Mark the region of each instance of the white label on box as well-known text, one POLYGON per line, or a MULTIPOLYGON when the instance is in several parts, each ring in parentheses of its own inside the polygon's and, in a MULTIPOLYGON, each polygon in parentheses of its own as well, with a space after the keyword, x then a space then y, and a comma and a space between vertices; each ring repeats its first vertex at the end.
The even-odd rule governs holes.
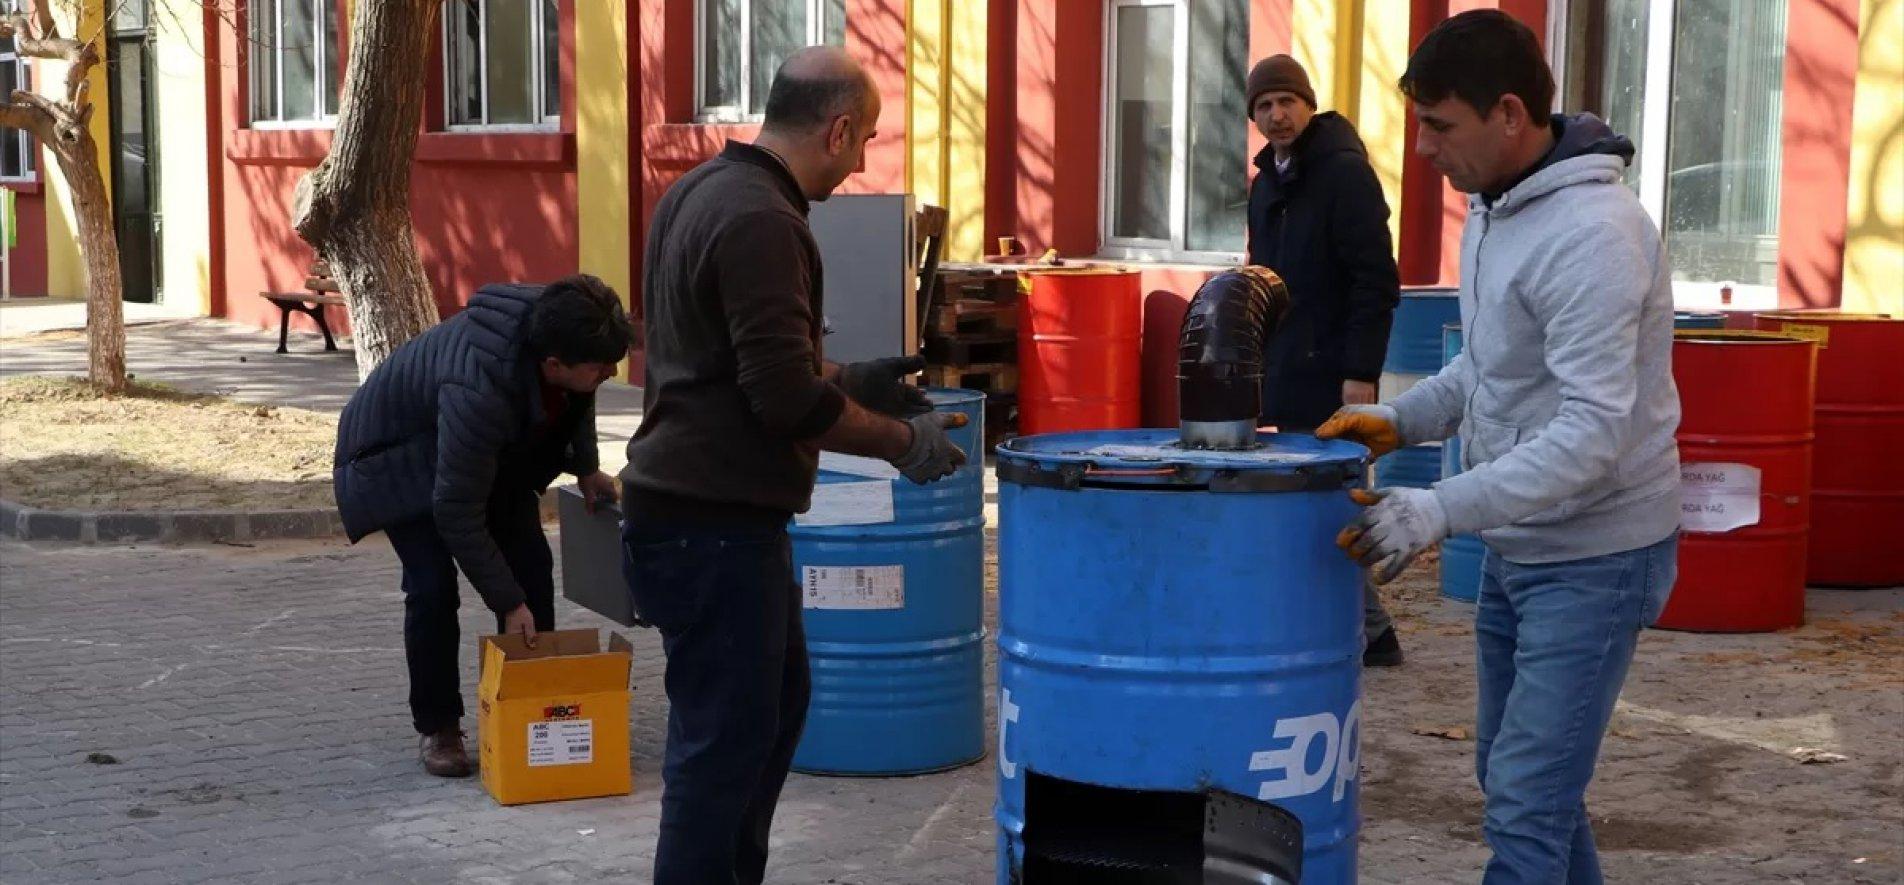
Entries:
POLYGON ((904 565, 884 566, 806 566, 803 573, 804 607, 814 609, 859 610, 880 610, 901 609, 905 607, 904 565))
POLYGON ((1761 516, 1761 470, 1750 465, 1733 463, 1682 463, 1682 529, 1695 532, 1722 533, 1759 523, 1761 516))
POLYGON ((528 766, 535 767, 592 763, 593 759, 592 720, 530 722, 528 726, 528 766))
POLYGON ((796 517, 795 524, 805 526, 846 526, 891 523, 895 520, 894 498, 891 481, 865 481, 861 482, 833 482, 817 484, 814 488, 809 511, 796 517))

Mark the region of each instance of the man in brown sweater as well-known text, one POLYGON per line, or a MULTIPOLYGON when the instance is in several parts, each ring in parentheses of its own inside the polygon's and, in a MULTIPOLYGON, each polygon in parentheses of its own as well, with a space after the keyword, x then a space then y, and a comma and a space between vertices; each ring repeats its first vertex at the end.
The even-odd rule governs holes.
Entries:
POLYGON ((772 815, 803 726, 810 689, 799 588, 793 574, 787 522, 808 507, 821 449, 888 460, 913 482, 928 483, 953 473, 967 458, 944 434, 958 416, 932 412, 922 393, 902 382, 923 364, 902 358, 839 366, 823 361, 821 257, 806 220, 809 201, 822 200, 863 164, 865 145, 875 133, 881 101, 868 75, 841 50, 816 46, 791 55, 772 83, 761 133, 752 145, 734 143, 673 185, 658 204, 645 249, 643 291, 646 366, 644 422, 629 444, 624 482, 624 566, 636 611, 663 634, 670 711, 655 881, 661 885, 751 885, 763 881, 772 815))

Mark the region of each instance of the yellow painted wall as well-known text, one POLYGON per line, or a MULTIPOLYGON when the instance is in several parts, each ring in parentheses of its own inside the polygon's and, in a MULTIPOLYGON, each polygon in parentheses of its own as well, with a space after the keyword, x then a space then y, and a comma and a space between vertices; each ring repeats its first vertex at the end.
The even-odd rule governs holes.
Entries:
POLYGON ((1860 53, 1855 95, 1842 306, 1847 310, 1889 313, 1904 317, 1904 0, 1863 0, 1861 6, 1860 53))
POLYGON ((970 0, 913 0, 909 11, 907 136, 908 140, 907 185, 919 204, 945 207, 949 214, 944 256, 947 260, 976 260, 984 254, 985 134, 987 87, 987 3, 970 0))
POLYGON ((162 277, 160 281, 162 301, 172 307, 190 307, 202 316, 210 314, 210 276, 211 210, 207 160, 205 39, 201 5, 195 0, 154 0, 151 13, 155 34, 153 49, 154 79, 152 91, 157 105, 158 207, 161 214, 162 277))
POLYGON ((1369 152, 1371 162, 1389 205, 1391 238, 1398 240, 1403 158, 1405 151, 1405 106, 1394 85, 1408 56, 1409 0, 1292 0, 1292 56, 1308 70, 1320 111, 1336 110, 1356 126, 1369 152))
MULTIPOLYGON (((82 298, 86 290, 86 275, 78 244, 78 225, 71 203, 71 189, 52 154, 42 148, 40 160, 46 196, 48 265, 48 294, 54 297, 82 298)), ((106 164, 110 140, 107 83, 103 41, 99 47, 103 60, 88 74, 90 99, 96 105, 90 126, 109 193, 111 184, 106 164)), ((55 13, 63 36, 88 37, 102 33, 104 2, 100 0, 53 0, 55 13)), ((48 97, 63 98, 68 65, 63 62, 35 60, 35 91, 48 97)))
POLYGON ((625 302, 634 297, 636 281, 631 278, 632 241, 629 194, 636 185, 631 176, 630 115, 627 99, 630 35, 626 4, 617 0, 593 0, 576 4, 575 77, 577 116, 577 222, 579 226, 579 262, 581 271, 597 276, 620 292, 625 302))

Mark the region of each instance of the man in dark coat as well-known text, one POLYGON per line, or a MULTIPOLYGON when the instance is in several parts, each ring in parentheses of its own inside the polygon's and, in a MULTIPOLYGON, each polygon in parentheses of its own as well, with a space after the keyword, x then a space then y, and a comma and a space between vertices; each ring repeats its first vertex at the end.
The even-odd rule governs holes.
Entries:
POLYGON ((368 376, 342 412, 334 461, 334 492, 351 542, 381 529, 402 561, 405 608, 404 637, 410 684, 409 701, 426 771, 439 776, 464 777, 472 773, 459 722, 464 712, 460 686, 457 571, 461 571, 497 618, 498 632, 518 634, 532 647, 537 631, 553 630, 553 559, 541 526, 539 496, 561 472, 574 474, 589 504, 616 499, 616 480, 599 470, 593 395, 633 344, 633 330, 617 294, 595 277, 574 276, 546 285, 488 285, 473 296, 465 310, 400 347, 368 376))
MULTIPOLYGON (((1292 302, 1272 341, 1265 363, 1264 422, 1295 433, 1312 431, 1344 405, 1375 403, 1393 312, 1399 300, 1399 279, 1387 223, 1390 212, 1364 146, 1351 123, 1335 112, 1317 113, 1315 95, 1303 66, 1285 54, 1260 61, 1249 74, 1246 91, 1251 119, 1269 143, 1254 160, 1259 170, 1252 186, 1247 213, 1249 263, 1273 269, 1288 286, 1292 302)), ((1365 663, 1380 666, 1399 665, 1402 654, 1390 620, 1372 584, 1365 588, 1365 663)))

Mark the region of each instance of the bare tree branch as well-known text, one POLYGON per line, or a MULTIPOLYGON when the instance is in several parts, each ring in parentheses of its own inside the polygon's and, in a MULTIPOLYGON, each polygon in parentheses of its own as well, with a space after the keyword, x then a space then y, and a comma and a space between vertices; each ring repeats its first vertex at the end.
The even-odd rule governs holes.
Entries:
POLYGON ((9 97, 16 103, 13 107, 22 107, 38 112, 43 118, 43 128, 31 126, 15 126, 27 129, 42 141, 50 141, 54 139, 56 130, 59 126, 69 124, 74 120, 69 109, 45 97, 26 90, 17 90, 9 97))
MULTIPOLYGON (((22 104, 0 105, 0 126, 28 131, 41 140, 49 140, 56 124, 56 119, 41 106, 24 103, 22 104)), ((16 101, 20 96, 31 94, 15 92, 16 101)))

